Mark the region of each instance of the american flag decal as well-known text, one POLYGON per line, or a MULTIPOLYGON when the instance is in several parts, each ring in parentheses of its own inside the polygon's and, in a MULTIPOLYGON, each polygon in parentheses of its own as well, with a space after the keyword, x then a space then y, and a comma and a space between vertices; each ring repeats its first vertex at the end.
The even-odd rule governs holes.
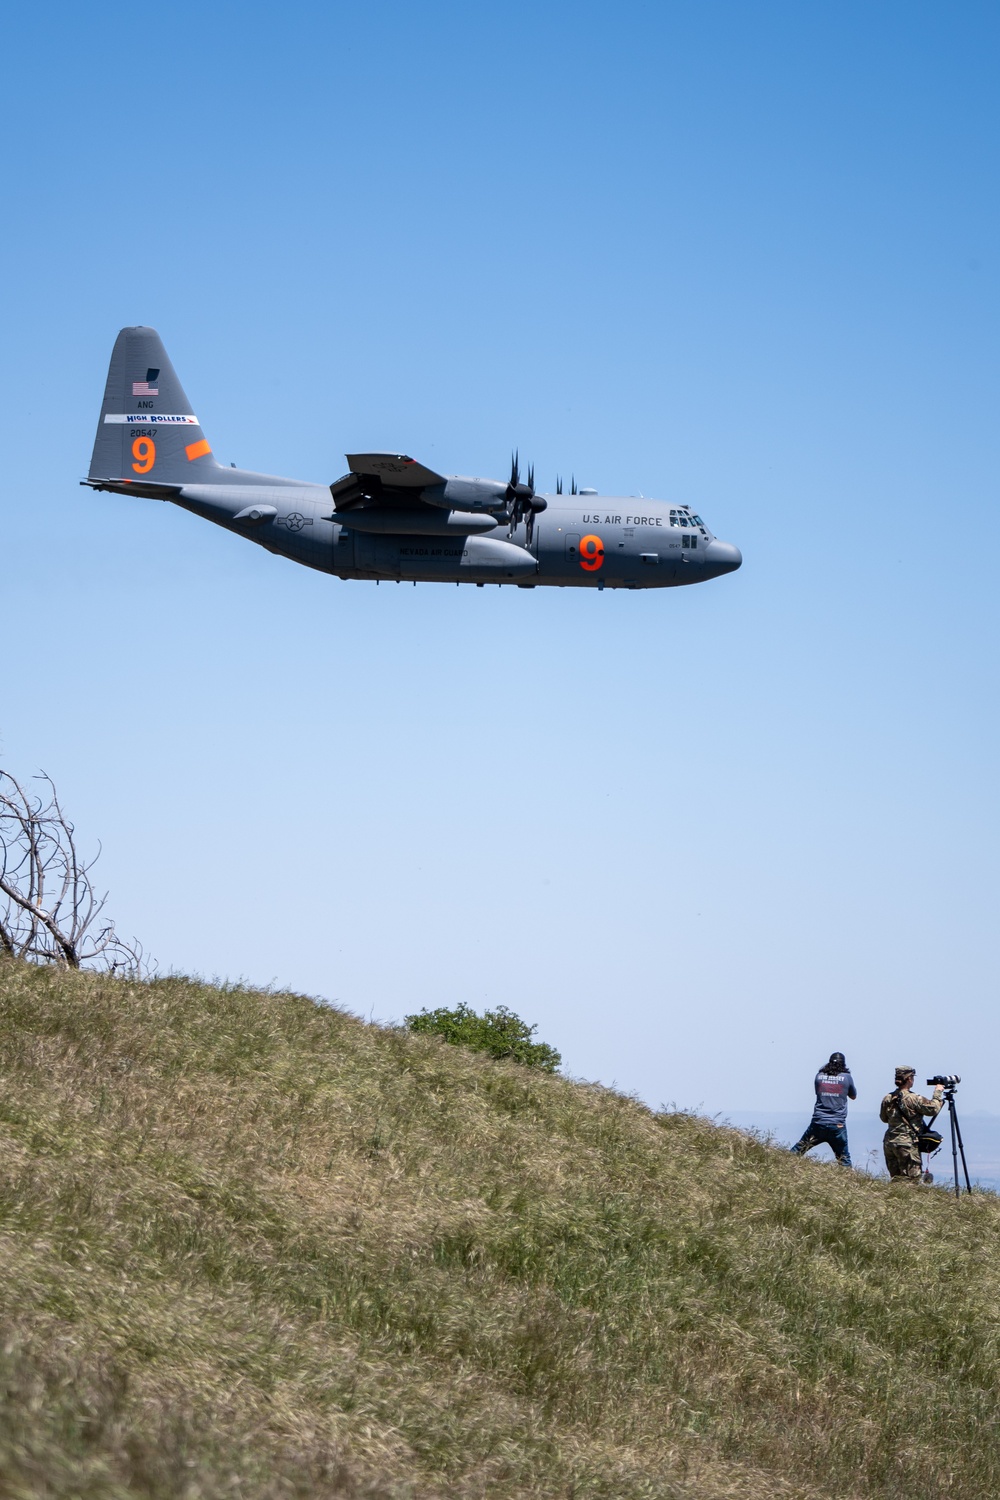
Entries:
POLYGON ((132 382, 132 396, 157 396, 159 393, 157 388, 151 385, 148 380, 132 382))

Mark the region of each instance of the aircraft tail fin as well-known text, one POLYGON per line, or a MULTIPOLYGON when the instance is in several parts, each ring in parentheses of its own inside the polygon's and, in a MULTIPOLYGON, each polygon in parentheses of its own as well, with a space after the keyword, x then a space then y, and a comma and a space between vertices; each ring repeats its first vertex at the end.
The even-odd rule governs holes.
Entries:
POLYGON ((210 482, 219 467, 156 330, 142 326, 122 329, 115 341, 89 474, 89 480, 115 480, 154 487, 210 482))

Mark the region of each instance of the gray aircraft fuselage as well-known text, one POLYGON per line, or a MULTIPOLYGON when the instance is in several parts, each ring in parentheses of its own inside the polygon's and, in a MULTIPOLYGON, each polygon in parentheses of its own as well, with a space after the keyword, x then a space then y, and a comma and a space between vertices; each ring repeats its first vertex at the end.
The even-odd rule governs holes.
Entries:
POLYGON ((349 455, 350 472, 332 485, 290 480, 218 465, 154 329, 130 328, 121 331, 113 353, 88 483, 91 488, 166 500, 306 566, 346 579, 514 584, 523 587, 651 588, 689 585, 736 570, 743 560, 737 547, 717 539, 690 506, 630 497, 535 492, 531 478, 521 485, 516 462, 509 482, 438 474, 404 455, 388 453, 349 455))

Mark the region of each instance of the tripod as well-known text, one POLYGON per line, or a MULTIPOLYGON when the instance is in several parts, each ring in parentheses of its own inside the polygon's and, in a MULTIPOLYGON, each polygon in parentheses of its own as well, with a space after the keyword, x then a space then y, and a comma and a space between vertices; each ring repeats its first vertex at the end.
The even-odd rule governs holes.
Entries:
POLYGON ((955 1104, 955 1087, 947 1087, 944 1091, 944 1097, 949 1111, 955 1192, 956 1197, 960 1197, 958 1161, 960 1155, 967 1194, 972 1192, 963 1141, 955 1104))

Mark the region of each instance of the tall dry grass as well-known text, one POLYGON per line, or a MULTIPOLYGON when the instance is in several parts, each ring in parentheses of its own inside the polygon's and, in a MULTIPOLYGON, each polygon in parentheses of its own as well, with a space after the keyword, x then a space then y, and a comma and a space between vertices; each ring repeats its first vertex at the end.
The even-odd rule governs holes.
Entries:
POLYGON ((7 1497, 386 1497, 738 1497, 896 1496, 901 1490, 975 1500, 1000 1492, 996 1387, 1000 1373, 1000 1206, 990 1194, 957 1203, 943 1192, 897 1187, 797 1160, 758 1141, 686 1116, 653 1114, 629 1098, 365 1023, 302 998, 167 979, 139 985, 6 963, 0 966, 0 1495, 7 1497))

